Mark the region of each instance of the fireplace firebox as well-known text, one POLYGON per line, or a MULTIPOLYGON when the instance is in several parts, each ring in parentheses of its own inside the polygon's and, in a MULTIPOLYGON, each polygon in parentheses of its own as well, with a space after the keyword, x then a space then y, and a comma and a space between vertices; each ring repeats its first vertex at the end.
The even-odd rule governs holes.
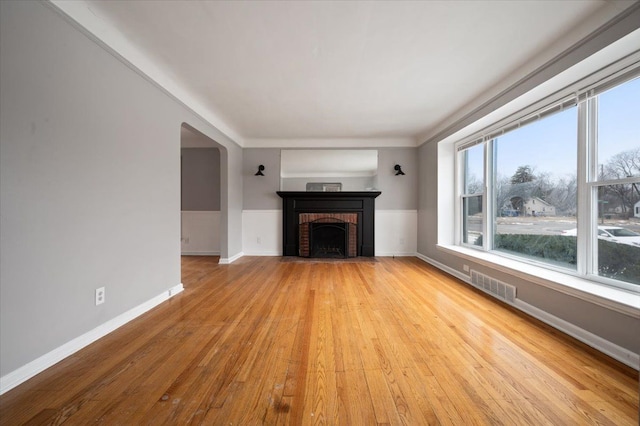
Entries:
POLYGON ((318 223, 311 223, 309 231, 309 242, 310 248, 308 257, 333 258, 343 258, 347 257, 348 239, 348 223, 339 223, 335 222, 329 223, 322 222, 318 223))
POLYGON ((362 192, 299 192, 279 191, 278 195, 283 198, 283 256, 319 257, 340 257, 374 256, 374 218, 375 208, 374 201, 380 191, 362 192))
POLYGON ((299 213, 298 244, 298 255, 304 257, 317 257, 334 258, 357 257, 357 227, 358 215, 355 213, 299 213))

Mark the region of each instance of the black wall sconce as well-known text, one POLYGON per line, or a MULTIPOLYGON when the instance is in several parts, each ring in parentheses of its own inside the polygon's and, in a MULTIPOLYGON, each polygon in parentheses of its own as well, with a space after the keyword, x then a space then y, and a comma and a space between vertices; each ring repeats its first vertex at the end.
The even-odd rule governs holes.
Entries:
POLYGON ((396 171, 395 175, 397 176, 400 175, 405 175, 405 174, 402 170, 400 165, 396 164, 394 167, 395 172, 396 171))
POLYGON ((258 171, 253 175, 256 176, 266 176, 263 173, 264 169, 265 171, 265 166, 261 164, 261 165, 258 166, 258 171))

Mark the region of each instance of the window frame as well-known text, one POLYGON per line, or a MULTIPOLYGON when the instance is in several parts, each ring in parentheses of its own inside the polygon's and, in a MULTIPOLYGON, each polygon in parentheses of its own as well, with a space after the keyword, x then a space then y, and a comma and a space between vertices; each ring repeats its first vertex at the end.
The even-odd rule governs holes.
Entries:
POLYGON ((598 95, 610 89, 640 77, 640 61, 637 57, 634 61, 623 61, 609 66, 591 76, 591 83, 578 90, 583 81, 576 82, 567 88, 524 109, 492 125, 473 135, 454 144, 456 152, 454 170, 458 182, 455 186, 457 193, 455 199, 455 245, 496 255, 584 279, 595 283, 633 292, 640 292, 640 285, 599 275, 598 270, 598 197, 597 192, 599 187, 614 184, 640 183, 639 177, 602 181, 597 181, 597 143, 598 95), (494 219, 497 206, 494 199, 496 180, 494 172, 495 166, 495 149, 494 138, 524 124, 541 119, 557 111, 561 111, 568 106, 577 106, 577 187, 576 224, 577 230, 576 269, 569 269, 494 249, 493 233, 497 225, 494 219), (463 215, 464 198, 472 195, 463 193, 465 174, 461 153, 479 144, 484 145, 484 181, 482 222, 483 242, 482 247, 463 242, 463 215))
MULTIPOLYGON (((585 271, 584 275, 587 279, 607 285, 636 292, 640 292, 640 284, 635 284, 620 280, 616 280, 599 274, 598 238, 599 234, 598 221, 600 215, 598 202, 599 198, 598 193, 599 188, 611 185, 628 184, 640 184, 640 176, 617 179, 600 179, 598 171, 598 123, 599 95, 610 89, 614 88, 636 79, 640 79, 640 67, 633 73, 628 73, 625 78, 619 78, 615 80, 615 84, 608 84, 602 87, 594 94, 583 102, 586 110, 588 133, 585 143, 587 144, 588 157, 586 166, 587 172, 583 184, 585 188, 588 218, 587 228, 583 234, 584 241, 582 245, 588 248, 585 258, 585 271)), ((579 245, 581 241, 577 240, 579 245)))
POLYGON ((486 245, 486 228, 485 226, 487 214, 487 206, 488 202, 487 198, 487 156, 486 149, 483 149, 483 154, 482 187, 482 191, 478 192, 470 193, 466 191, 467 175, 466 177, 468 157, 467 154, 468 150, 483 144, 486 142, 478 140, 459 149, 456 162, 459 172, 457 173, 459 185, 458 190, 461 195, 455 199, 459 200, 456 208, 457 218, 456 223, 458 223, 459 235, 458 241, 465 247, 476 249, 485 249, 486 245), (464 212, 465 200, 478 197, 482 197, 482 225, 481 229, 483 238, 483 242, 482 246, 469 243, 464 241, 466 233, 465 214, 464 212))

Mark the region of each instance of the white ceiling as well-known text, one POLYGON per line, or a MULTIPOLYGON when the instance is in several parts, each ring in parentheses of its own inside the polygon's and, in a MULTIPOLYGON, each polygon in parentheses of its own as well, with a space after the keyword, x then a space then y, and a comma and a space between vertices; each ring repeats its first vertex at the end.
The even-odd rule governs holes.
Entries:
POLYGON ((558 1, 378 1, 374 2, 286 1, 70 1, 58 0, 53 3, 140 69, 241 145, 250 146, 252 141, 277 140, 386 140, 399 145, 414 145, 468 105, 491 98, 506 85, 524 76, 533 58, 555 55, 561 39, 612 4, 602 0, 558 1))

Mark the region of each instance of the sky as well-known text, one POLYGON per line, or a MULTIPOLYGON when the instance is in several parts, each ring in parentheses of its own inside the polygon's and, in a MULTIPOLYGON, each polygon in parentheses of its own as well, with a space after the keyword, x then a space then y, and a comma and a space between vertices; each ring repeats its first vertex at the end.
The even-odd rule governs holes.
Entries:
MULTIPOLYGON (((497 172, 499 176, 511 177, 519 166, 528 165, 534 168, 534 173, 548 173, 554 180, 577 173, 577 106, 552 115, 501 136, 497 138, 497 172)), ((631 149, 640 147, 640 77, 612 89, 600 95, 598 103, 598 164, 605 164, 615 154, 631 149)), ((469 166, 472 175, 482 176, 482 148, 478 146, 469 150, 469 166)))

